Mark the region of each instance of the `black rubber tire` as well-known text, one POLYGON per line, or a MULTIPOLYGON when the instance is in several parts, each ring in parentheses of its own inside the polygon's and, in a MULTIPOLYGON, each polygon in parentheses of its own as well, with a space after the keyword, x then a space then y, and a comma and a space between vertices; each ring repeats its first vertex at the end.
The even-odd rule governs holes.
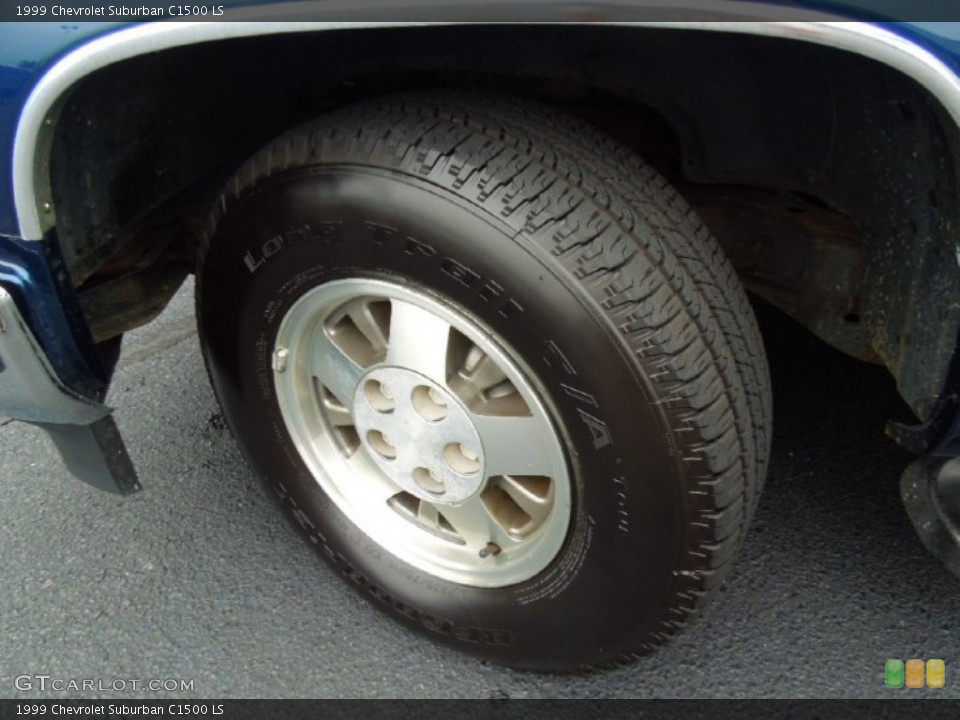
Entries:
POLYGON ((771 405, 768 371, 754 317, 732 267, 697 217, 658 174, 600 132, 543 106, 508 97, 435 93, 387 98, 340 110, 288 133, 257 154, 232 179, 213 212, 198 271, 198 317, 207 366, 228 423, 249 458, 291 517, 330 562, 387 613, 439 640, 508 665, 549 670, 587 669, 621 663, 656 648, 688 623, 730 570, 759 496, 768 458, 771 405), (379 277, 427 288, 492 329, 532 370, 566 442, 573 479, 574 518, 563 548, 548 568, 524 583, 497 589, 473 588, 436 579, 374 547, 325 495, 295 451, 280 414, 269 371, 274 338, 282 315, 303 293, 317 284, 344 277, 379 277))

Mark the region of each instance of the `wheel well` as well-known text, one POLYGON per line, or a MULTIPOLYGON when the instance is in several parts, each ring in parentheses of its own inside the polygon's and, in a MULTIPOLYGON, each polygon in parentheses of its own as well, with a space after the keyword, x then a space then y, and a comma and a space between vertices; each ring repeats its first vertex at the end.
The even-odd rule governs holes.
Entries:
POLYGON ((61 107, 51 146, 50 181, 58 237, 97 340, 105 340, 156 315, 192 266, 195 247, 210 204, 226 178, 269 139, 328 109, 373 96, 425 87, 496 89, 536 98, 585 117, 637 150, 682 190, 725 246, 748 289, 767 298, 832 344, 858 357, 886 363, 918 417, 927 418, 943 393, 960 323, 960 304, 943 300, 960 294, 955 244, 957 131, 939 104, 915 82, 885 65, 850 53, 790 40, 659 28, 576 26, 440 26, 343 30, 218 41, 151 54, 106 67, 78 83, 61 107))

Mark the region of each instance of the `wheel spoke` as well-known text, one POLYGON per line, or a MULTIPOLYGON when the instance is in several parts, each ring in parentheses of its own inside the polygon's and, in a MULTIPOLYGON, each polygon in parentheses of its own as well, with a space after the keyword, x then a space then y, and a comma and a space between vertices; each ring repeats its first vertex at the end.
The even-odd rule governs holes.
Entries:
POLYGON ((325 330, 321 327, 315 334, 312 358, 311 372, 334 396, 343 407, 352 407, 355 391, 364 369, 333 343, 325 330))
POLYGON ((381 352, 388 347, 388 339, 383 326, 375 313, 374 304, 368 300, 364 300, 350 304, 345 314, 351 319, 359 331, 371 344, 376 350, 381 352))
POLYGON ((425 500, 420 500, 417 515, 418 521, 429 528, 434 529, 439 529, 439 512, 435 505, 425 500))
POLYGON ((482 442, 487 476, 508 475, 529 475, 553 477, 556 469, 553 457, 547 439, 549 435, 543 427, 543 421, 535 417, 512 417, 475 415, 474 419, 482 442))
POLYGON ((444 506, 442 510, 443 515, 470 548, 478 550, 485 548, 491 542, 503 548, 516 543, 489 513, 482 501, 478 498, 474 498, 458 506, 444 506))
POLYGON ((390 338, 386 360, 387 364, 414 370, 444 385, 447 381, 447 353, 451 328, 449 324, 435 315, 410 303, 393 299, 390 320, 390 338))
POLYGON ((534 525, 539 525, 549 513, 551 506, 549 499, 549 479, 544 477, 516 476, 505 475, 500 478, 499 485, 507 494, 531 519, 534 525))
POLYGON ((350 427, 356 424, 350 412, 336 399, 328 397, 324 403, 328 419, 333 427, 350 427))
POLYGON ((480 392, 484 392, 506 380, 507 376, 503 371, 489 355, 484 354, 474 366, 467 370, 465 374, 466 378, 471 385, 480 392))

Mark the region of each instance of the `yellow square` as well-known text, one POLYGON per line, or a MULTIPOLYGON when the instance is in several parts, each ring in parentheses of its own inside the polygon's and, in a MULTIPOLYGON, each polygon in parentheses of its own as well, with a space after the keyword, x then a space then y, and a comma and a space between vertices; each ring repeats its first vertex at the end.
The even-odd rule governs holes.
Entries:
POLYGON ((924 661, 921 659, 908 659, 905 664, 905 685, 909 688, 922 688, 924 685, 924 661))
POLYGON ((945 662, 941 659, 932 659, 927 661, 926 668, 926 678, 927 686, 931 688, 942 688, 945 684, 945 662))

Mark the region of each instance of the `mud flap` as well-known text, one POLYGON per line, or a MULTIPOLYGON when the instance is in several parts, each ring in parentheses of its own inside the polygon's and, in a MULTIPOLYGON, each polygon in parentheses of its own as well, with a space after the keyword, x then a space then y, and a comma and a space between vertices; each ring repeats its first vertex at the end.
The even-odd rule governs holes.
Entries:
POLYGON ((120 433, 112 416, 108 415, 88 425, 76 425, 35 423, 48 432, 68 469, 75 477, 99 489, 123 495, 128 495, 142 489, 120 433))

